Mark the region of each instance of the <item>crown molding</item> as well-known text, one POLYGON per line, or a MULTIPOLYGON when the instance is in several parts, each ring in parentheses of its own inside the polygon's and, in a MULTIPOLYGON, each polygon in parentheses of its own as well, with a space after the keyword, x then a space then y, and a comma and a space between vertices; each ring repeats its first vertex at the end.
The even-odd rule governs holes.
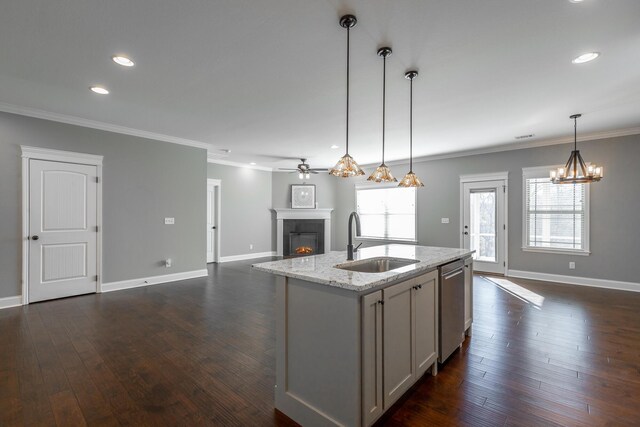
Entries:
POLYGON ((0 102, 0 111, 25 116, 57 122, 105 131, 166 142, 203 149, 210 149, 212 145, 203 142, 181 138, 173 136, 152 132, 121 126, 93 120, 31 108, 18 106, 0 102))
MULTIPOLYGON (((517 150, 535 148, 547 146, 567 144, 574 142, 573 136, 568 136, 524 143, 512 144, 502 144, 476 149, 464 150, 441 154, 417 157, 413 159, 413 163, 425 162, 453 158, 517 150)), ((640 134, 640 126, 631 128, 608 131, 588 133, 577 138, 578 142, 585 142, 640 134)), ((385 163, 389 166, 403 165, 408 163, 409 159, 386 161, 385 163)), ((363 167, 373 166, 378 164, 364 164, 363 167)))
POLYGON ((237 162, 217 158, 215 154, 208 153, 207 160, 208 163, 217 164, 228 166, 243 168, 259 170, 263 171, 272 172, 275 170, 268 167, 237 162))

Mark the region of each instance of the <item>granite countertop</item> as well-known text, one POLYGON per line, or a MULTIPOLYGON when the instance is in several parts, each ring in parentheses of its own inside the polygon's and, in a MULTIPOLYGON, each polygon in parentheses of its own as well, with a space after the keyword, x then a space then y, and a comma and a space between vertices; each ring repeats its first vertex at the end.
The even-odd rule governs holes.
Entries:
POLYGON ((292 258, 256 264, 251 266, 257 270, 277 275, 295 278, 324 285, 342 288, 359 292, 368 291, 395 281, 413 276, 421 272, 426 272, 454 260, 469 257, 474 251, 466 249, 393 244, 358 249, 355 255, 355 261, 346 261, 346 251, 333 251, 326 254, 304 257, 292 258), (377 273, 366 273, 344 270, 334 267, 339 264, 354 263, 365 259, 383 257, 417 260, 418 262, 392 271, 377 273))

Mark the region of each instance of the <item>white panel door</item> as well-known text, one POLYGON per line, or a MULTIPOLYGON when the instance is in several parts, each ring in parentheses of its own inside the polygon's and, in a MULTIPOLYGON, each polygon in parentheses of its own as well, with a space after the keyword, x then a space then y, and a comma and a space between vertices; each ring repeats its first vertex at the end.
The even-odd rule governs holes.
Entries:
POLYGON ((216 185, 209 183, 207 185, 207 222, 206 226, 207 246, 207 263, 215 262, 215 253, 217 244, 216 239, 216 200, 216 185))
POLYGON ((28 285, 29 301, 33 302, 82 294, 96 292, 97 278, 97 170, 95 166, 37 160, 31 159, 29 166, 29 281, 28 285))
POLYGON ((464 248, 475 250, 473 255, 474 267, 477 271, 490 273, 505 274, 505 254, 506 250, 505 233, 505 188, 506 184, 504 180, 495 181, 468 182, 463 185, 463 236, 464 248))

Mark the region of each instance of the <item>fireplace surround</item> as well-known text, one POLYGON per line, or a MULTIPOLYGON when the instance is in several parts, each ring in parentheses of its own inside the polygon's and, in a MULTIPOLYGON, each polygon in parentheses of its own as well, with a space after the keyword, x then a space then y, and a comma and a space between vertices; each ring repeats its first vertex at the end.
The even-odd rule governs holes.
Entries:
POLYGON ((328 253, 331 249, 331 216, 333 209, 297 209, 277 208, 272 210, 276 213, 277 256, 289 256, 290 233, 318 233, 317 241, 318 247, 315 253, 328 253), (301 220, 297 224, 305 224, 303 228, 292 229, 291 225, 297 223, 294 221, 287 221, 287 225, 285 228, 285 220, 301 220), (311 224, 317 224, 312 228, 307 228, 311 224))

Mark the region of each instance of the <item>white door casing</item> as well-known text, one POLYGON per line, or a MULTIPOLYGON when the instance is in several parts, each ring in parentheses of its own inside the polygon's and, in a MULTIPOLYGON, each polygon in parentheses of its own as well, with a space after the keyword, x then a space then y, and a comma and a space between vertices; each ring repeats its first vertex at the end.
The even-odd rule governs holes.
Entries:
POLYGON ((23 303, 39 301, 100 291, 101 278, 101 188, 102 156, 98 156, 28 147, 23 147, 23 283, 23 303))
POLYGON ((461 176, 461 247, 468 249, 475 249, 474 257, 474 267, 477 271, 496 274, 505 274, 507 267, 507 235, 508 231, 507 222, 508 218, 507 211, 508 188, 507 173, 466 176, 461 176), (478 205, 480 201, 484 207, 484 216, 489 215, 493 222, 491 230, 487 230, 487 222, 480 228, 481 223, 478 205), (482 252, 480 240, 487 243, 493 240, 493 250, 482 252), (489 213, 487 206, 491 208, 489 213))
POLYGON ((207 182, 207 189, 206 202, 207 208, 206 215, 207 219, 206 223, 207 263, 218 262, 219 260, 219 244, 220 204, 220 198, 221 184, 220 180, 208 179, 207 182))

